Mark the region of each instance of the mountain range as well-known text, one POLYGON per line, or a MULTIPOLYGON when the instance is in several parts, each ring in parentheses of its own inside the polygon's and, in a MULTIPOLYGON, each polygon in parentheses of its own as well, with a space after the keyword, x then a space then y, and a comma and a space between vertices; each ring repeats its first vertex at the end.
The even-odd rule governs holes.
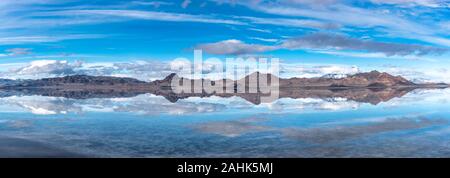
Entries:
MULTIPOLYGON (((330 88, 343 87, 359 87, 376 88, 399 87, 413 87, 440 85, 445 85, 447 84, 439 83, 416 84, 400 76, 394 76, 384 72, 373 71, 371 72, 354 74, 343 77, 331 77, 328 75, 322 77, 312 78, 297 78, 283 79, 270 74, 264 74, 257 72, 251 74, 237 81, 238 83, 244 80, 248 84, 250 78, 266 75, 265 77, 270 77, 279 79, 279 83, 280 87, 295 87, 299 88, 310 87, 326 87, 330 88)), ((102 87, 114 86, 125 87, 139 87, 147 85, 153 85, 166 86, 173 78, 178 77, 174 72, 162 80, 158 80, 151 82, 146 82, 131 78, 100 76, 76 75, 62 77, 38 79, 39 80, 20 80, 0 79, 0 87, 19 88, 52 87, 58 87, 78 85, 83 85, 83 87, 93 86, 102 87)), ((200 79, 204 81, 209 79, 200 79)), ((211 81, 215 83, 220 81, 211 81)))
MULTIPOLYGON (((236 81, 224 79, 222 81, 228 81, 225 85, 217 87, 224 89, 233 88, 235 92, 227 93, 209 93, 204 91, 199 93, 176 93, 172 91, 171 84, 173 79, 184 79, 174 73, 161 80, 146 82, 131 78, 79 75, 33 80, 16 80, 0 79, 0 96, 21 95, 37 95, 62 97, 79 99, 98 98, 131 97, 141 94, 149 93, 162 96, 172 102, 189 97, 208 97, 212 96, 227 97, 237 96, 257 105, 261 103, 261 97, 266 95, 258 91, 255 93, 248 92, 251 85, 255 81, 249 79, 258 79, 262 77, 271 77, 279 80, 279 98, 344 98, 355 101, 376 104, 389 100, 395 97, 400 97, 413 90, 421 88, 425 89, 442 88, 447 88, 448 84, 438 83, 416 84, 400 76, 394 76, 384 72, 372 71, 373 72, 362 73, 341 77, 331 77, 327 76, 315 78, 297 78, 283 79, 271 74, 264 74, 256 72, 236 81), (238 91, 240 87, 236 87, 241 83, 246 83, 245 91, 238 91)), ((222 80, 195 79, 185 79, 192 84, 197 80, 199 82, 210 82, 214 86, 220 84, 222 80)), ((267 81, 270 85, 271 80, 267 81)))

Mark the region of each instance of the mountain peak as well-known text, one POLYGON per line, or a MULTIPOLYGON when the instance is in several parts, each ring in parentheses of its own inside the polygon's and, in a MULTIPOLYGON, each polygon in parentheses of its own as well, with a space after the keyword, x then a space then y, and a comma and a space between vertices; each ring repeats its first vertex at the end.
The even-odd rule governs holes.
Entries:
POLYGON ((355 80, 359 79, 360 77, 361 82, 366 82, 370 84, 366 86, 384 86, 388 87, 393 86, 412 85, 416 85, 416 84, 400 76, 394 76, 388 73, 384 72, 380 72, 376 70, 372 70, 374 71, 363 73, 359 73, 349 77, 355 80))
POLYGON ((376 70, 373 70, 367 73, 371 74, 375 74, 373 75, 380 74, 382 73, 376 70))

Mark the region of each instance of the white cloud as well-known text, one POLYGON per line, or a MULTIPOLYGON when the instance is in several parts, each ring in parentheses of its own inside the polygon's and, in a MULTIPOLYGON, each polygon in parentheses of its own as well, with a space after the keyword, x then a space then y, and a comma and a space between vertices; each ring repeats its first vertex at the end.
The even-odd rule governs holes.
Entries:
MULTIPOLYGON (((77 61, 71 62, 64 60, 37 60, 29 63, 21 63, 8 65, 4 65, 5 71, 0 72, 0 78, 21 79, 32 79, 63 76, 70 75, 81 74, 99 76, 111 76, 130 77, 145 81, 150 81, 164 78, 165 77, 172 73, 179 73, 185 63, 175 62, 143 61, 139 61, 122 63, 99 62, 89 63, 77 61)), ((315 65, 311 65, 292 63, 282 63, 281 66, 280 77, 286 78, 295 77, 319 77, 328 74, 349 74, 357 72, 357 68, 353 66, 337 65, 323 65, 319 64, 315 65)), ((206 63, 202 68, 205 74, 214 71, 215 66, 206 63)), ((241 67, 236 70, 246 70, 241 67)), ((213 77, 214 75, 209 76, 203 76, 206 77, 213 77)), ((201 66, 197 65, 197 69, 201 66)))
POLYGON ((286 63, 281 65, 281 70, 280 70, 282 78, 290 78, 295 77, 306 78, 321 77, 327 75, 333 75, 342 76, 354 74, 361 72, 363 72, 356 66, 348 65, 328 64, 330 65, 318 64, 298 64, 294 63, 292 64, 286 63))
MULTIPOLYGON (((276 0, 272 1, 257 0, 247 1, 221 0, 212 0, 221 3, 228 3, 242 5, 254 10, 268 14, 290 17, 301 18, 306 18, 316 20, 320 20, 328 23, 337 24, 347 27, 368 28, 372 28, 382 35, 398 37, 409 39, 413 39, 444 46, 450 46, 446 39, 438 35, 443 31, 436 21, 428 19, 426 20, 414 20, 408 19, 406 15, 401 15, 386 13, 377 9, 370 9, 347 5, 342 2, 331 3, 325 6, 317 7, 294 6, 287 4, 283 1, 276 0)), ((308 3, 310 4, 315 2, 307 0, 306 1, 300 0, 300 4, 308 3)))
POLYGON ((418 57, 413 55, 399 56, 400 55, 387 56, 386 54, 378 52, 374 53, 368 52, 370 53, 364 52, 344 51, 334 51, 330 50, 326 51, 316 50, 315 53, 330 54, 328 55, 343 56, 351 57, 364 58, 384 59, 409 60, 418 60, 432 62, 437 62, 438 60, 436 59, 422 56, 418 57))
POLYGON ((169 6, 174 4, 172 2, 158 1, 148 1, 150 2, 144 1, 134 1, 130 3, 132 4, 141 5, 148 6, 152 6, 156 8, 159 8, 161 6, 169 6))
POLYGON ((4 51, 8 52, 8 55, 11 56, 26 55, 33 53, 30 51, 33 49, 27 48, 10 48, 12 49, 8 49, 4 51))
POLYGON ((252 28, 248 28, 248 30, 259 32, 264 33, 272 33, 272 31, 266 29, 252 28))
POLYGON ((380 42, 367 40, 363 40, 342 35, 331 34, 323 33, 317 33, 313 34, 307 35, 301 37, 289 39, 284 42, 282 46, 288 49, 324 49, 347 50, 354 50, 370 52, 379 52, 383 53, 387 56, 392 56, 397 55, 401 56, 412 55, 420 56, 427 55, 439 55, 444 53, 448 51, 448 49, 436 47, 413 44, 390 43, 386 42, 380 42))
POLYGON ((337 2, 339 0, 319 0, 321 1, 313 0, 286 0, 282 2, 286 3, 295 4, 312 5, 312 6, 317 5, 327 5, 332 4, 337 2))
POLYGON ((128 18, 148 20, 164 21, 181 22, 188 22, 211 23, 224 24, 243 25, 243 23, 238 21, 217 18, 212 16, 200 15, 195 15, 178 13, 160 12, 152 11, 130 10, 68 10, 64 11, 56 11, 44 13, 40 13, 39 15, 44 16, 68 16, 77 17, 84 16, 90 18, 97 16, 110 16, 128 18))
POLYGON ((0 20, 2 24, 0 27, 0 45, 10 45, 34 43, 48 43, 71 39, 75 39, 98 38, 99 37, 83 37, 80 35, 67 34, 60 30, 58 34, 47 35, 48 29, 57 29, 66 26, 120 22, 137 19, 176 22, 189 22, 206 23, 240 25, 244 25, 244 23, 233 20, 224 19, 209 15, 192 15, 188 14, 141 10, 130 10, 137 6, 151 6, 158 7, 162 5, 169 5, 173 2, 153 1, 138 1, 123 3, 115 3, 107 5, 81 4, 77 6, 73 6, 65 3, 71 2, 73 0, 32 0, 22 1, 0 0, 0 20), (53 5, 65 4, 62 7, 53 5))
POLYGON ((9 48, 11 49, 7 49, 6 48, 5 53, 0 53, 0 57, 14 57, 19 56, 32 54, 32 49, 30 48, 9 48))
POLYGON ((450 71, 445 68, 433 67, 418 67, 411 69, 412 68, 407 68, 396 66, 390 66, 392 67, 387 67, 383 69, 384 71, 394 75, 399 75, 404 77, 405 78, 417 83, 425 83, 429 82, 440 83, 438 82, 450 83, 450 71))
POLYGON ((229 39, 231 40, 218 41, 220 42, 203 44, 197 46, 196 48, 201 49, 208 53, 213 54, 226 54, 239 55, 246 54, 259 53, 263 52, 277 49, 277 47, 273 46, 268 46, 253 44, 247 44, 239 40, 233 39, 229 39))
POLYGON ((341 24, 350 25, 354 25, 360 27, 373 27, 382 26, 390 28, 397 31, 402 30, 408 32, 412 32, 422 34, 428 34, 432 32, 428 28, 416 23, 400 18, 386 14, 382 14, 375 12, 369 10, 352 7, 341 5, 337 5, 331 9, 322 9, 318 10, 287 7, 278 7, 256 6, 259 10, 268 13, 290 16, 299 16, 320 19, 341 24))
POLYGON ((371 2, 378 4, 383 4, 398 5, 403 7, 422 6, 435 8, 442 7, 447 7, 448 3, 450 3, 445 0, 371 0, 371 2))
POLYGON ((130 77, 145 81, 149 81, 163 78, 172 73, 178 71, 170 69, 170 64, 166 62, 154 61, 149 61, 119 62, 98 62, 88 63, 77 61, 72 62, 65 60, 37 60, 27 63, 19 63, 7 65, 3 64, 2 70, 0 72, 0 78, 17 79, 35 79, 53 77, 59 77, 67 75, 74 75, 78 74, 82 75, 103 76, 109 76, 130 77))
MULTIPOLYGON (((38 115, 51 115, 58 114, 75 113, 79 113, 82 111, 82 107, 78 105, 74 104, 74 100, 63 98, 54 97, 34 96, 12 96, 10 97, 6 97, 0 98, 0 106, 3 105, 17 106, 21 108, 25 111, 38 115)), ((12 107, 11 110, 15 110, 12 107)), ((20 108, 16 110, 21 110, 20 108)))
POLYGON ((193 2, 190 0, 184 0, 181 5, 182 8, 187 8, 189 5, 190 4, 193 2))
POLYGON ((259 40, 259 41, 268 42, 272 42, 272 43, 280 41, 278 39, 274 39, 264 38, 254 37, 250 37, 250 39, 259 40))
POLYGON ((257 24, 264 24, 281 26, 292 27, 304 28, 323 29, 335 29, 340 28, 340 25, 335 23, 328 23, 320 21, 315 20, 299 19, 278 18, 265 18, 251 17, 245 16, 247 17, 237 17, 243 19, 250 20, 252 23, 257 24))
POLYGON ((36 43, 51 42, 55 42, 67 40, 87 39, 100 38, 104 37, 104 35, 88 34, 73 34, 71 35, 50 36, 15 36, 1 37, 0 35, 0 45, 6 45, 21 44, 36 43))
POLYGON ((82 64, 78 62, 74 63, 68 63, 67 61, 49 60, 36 60, 38 61, 33 61, 28 65, 27 66, 11 71, 19 75, 34 75, 43 74, 66 75, 73 74, 74 72, 74 68, 82 66, 80 65, 82 64))

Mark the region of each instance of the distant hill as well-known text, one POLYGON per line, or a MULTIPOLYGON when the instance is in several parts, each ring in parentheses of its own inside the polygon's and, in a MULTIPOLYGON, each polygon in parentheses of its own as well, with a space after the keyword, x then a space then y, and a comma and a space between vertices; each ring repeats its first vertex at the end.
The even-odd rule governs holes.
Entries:
POLYGON ((0 79, 0 87, 11 86, 17 85, 18 84, 22 82, 17 80, 4 79, 0 79))
POLYGON ((29 80, 21 82, 16 83, 15 87, 41 87, 62 86, 74 85, 93 86, 125 86, 138 85, 145 84, 146 82, 131 78, 114 77, 104 76, 98 76, 78 75, 69 76, 52 78, 47 78, 35 80, 29 80))

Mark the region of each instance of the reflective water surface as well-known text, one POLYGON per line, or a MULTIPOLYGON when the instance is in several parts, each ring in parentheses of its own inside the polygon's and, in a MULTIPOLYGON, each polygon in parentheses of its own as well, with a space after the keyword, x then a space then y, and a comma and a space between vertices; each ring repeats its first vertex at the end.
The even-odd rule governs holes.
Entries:
POLYGON ((312 97, 282 98, 271 103, 255 103, 238 96, 222 98, 218 96, 185 98, 171 102, 163 96, 151 94, 142 94, 130 97, 94 98, 79 99, 50 96, 28 95, 5 95, 0 98, 0 157, 450 157, 450 89, 416 90, 391 96, 379 95, 386 99, 371 100, 373 96, 367 95, 368 101, 337 95, 330 97, 316 96, 312 97))

